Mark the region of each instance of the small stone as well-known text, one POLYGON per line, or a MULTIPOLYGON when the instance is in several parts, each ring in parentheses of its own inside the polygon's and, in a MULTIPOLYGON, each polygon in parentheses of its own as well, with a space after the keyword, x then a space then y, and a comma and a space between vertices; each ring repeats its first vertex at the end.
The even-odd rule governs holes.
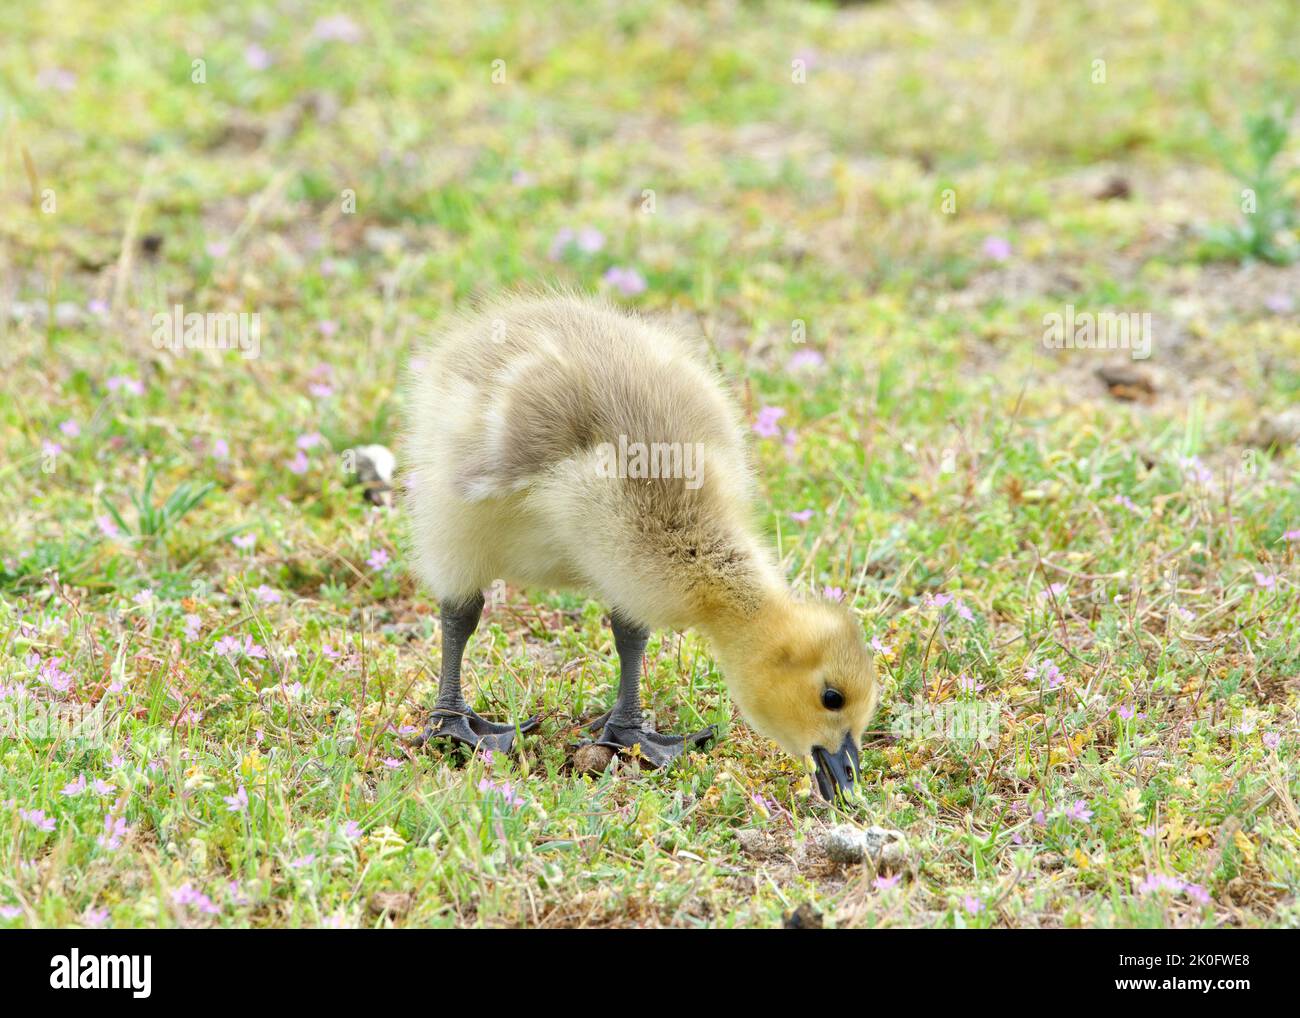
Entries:
POLYGON ((573 762, 576 771, 581 774, 587 774, 598 775, 603 773, 609 766, 615 755, 614 750, 609 747, 591 743, 580 746, 574 753, 573 762))
POLYGON ((784 918, 784 929, 823 929, 823 915, 805 901, 784 918))
POLYGON ((1274 414, 1261 414, 1250 437, 1251 443, 1267 450, 1280 450, 1295 445, 1300 439, 1300 408, 1293 408, 1274 414))
POLYGON ((1155 382, 1150 372, 1130 364, 1122 363, 1103 364, 1095 370, 1095 374, 1103 383, 1112 397, 1118 400, 1130 402, 1152 402, 1157 391, 1155 382))
POLYGON ((1096 200, 1104 201, 1115 200, 1126 200, 1130 198, 1132 193, 1131 185, 1125 177, 1118 175, 1111 175, 1094 196, 1096 200))
POLYGON ((415 895, 409 892, 387 892, 381 891, 373 894, 367 903, 371 912, 377 915, 382 915, 386 914, 393 917, 399 917, 405 915, 411 908, 415 900, 415 895))
POLYGON ((846 865, 858 864, 870 860, 877 869, 889 871, 901 868, 907 857, 907 845, 905 836, 899 831, 873 826, 865 830, 844 823, 832 829, 823 837, 822 846, 827 855, 832 861, 846 865))
POLYGON ((367 445, 350 449, 344 454, 353 457, 356 479, 363 485, 363 497, 374 506, 390 506, 392 502, 392 482, 396 464, 394 455, 387 447, 380 445, 367 445))
POLYGON ((775 840, 769 832, 761 829, 741 829, 736 831, 736 837, 743 851, 747 854, 756 858, 768 858, 777 852, 775 840))
POLYGON ((372 484, 376 483, 391 486, 395 467, 395 456, 387 447, 380 445, 364 445, 351 450, 355 455, 355 469, 358 480, 364 484, 372 484))

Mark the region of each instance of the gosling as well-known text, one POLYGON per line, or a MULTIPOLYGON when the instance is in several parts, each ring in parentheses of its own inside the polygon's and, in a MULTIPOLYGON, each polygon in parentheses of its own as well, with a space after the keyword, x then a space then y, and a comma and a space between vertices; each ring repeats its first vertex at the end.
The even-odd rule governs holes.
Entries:
POLYGON ((527 587, 575 590, 606 603, 620 667, 619 689, 611 710, 592 724, 596 742, 662 767, 713 737, 712 728, 686 737, 655 732, 643 719, 640 691, 644 647, 652 628, 697 629, 714 650, 732 698, 749 724, 800 761, 814 760, 819 791, 828 799, 851 790, 859 768, 859 743, 879 698, 870 654, 854 616, 841 604, 796 600, 751 521, 753 486, 740 414, 722 386, 703 341, 582 296, 548 294, 512 298, 455 319, 412 365, 405 388, 404 505, 410 521, 410 562, 440 604, 442 652, 439 692, 423 741, 446 739, 505 752, 539 720, 499 725, 478 716, 461 694, 463 649, 480 621, 484 590, 498 579, 527 587))

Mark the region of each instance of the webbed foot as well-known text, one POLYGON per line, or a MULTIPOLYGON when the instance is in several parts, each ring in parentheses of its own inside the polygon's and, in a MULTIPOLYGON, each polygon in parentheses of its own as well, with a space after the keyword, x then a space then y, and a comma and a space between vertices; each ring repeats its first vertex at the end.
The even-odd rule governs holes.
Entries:
POLYGON ((474 749, 487 749, 494 752, 509 753, 514 747, 516 735, 526 734, 538 727, 540 717, 535 715, 519 724, 499 724, 488 721, 466 706, 458 710, 447 708, 435 708, 430 720, 417 744, 423 746, 431 741, 447 739, 474 749))
POLYGON ((703 730, 684 737, 679 735, 665 735, 651 729, 618 725, 603 718, 597 720, 604 724, 594 744, 610 747, 620 754, 633 756, 657 768, 666 767, 688 750, 699 749, 716 738, 716 726, 710 726, 703 730))

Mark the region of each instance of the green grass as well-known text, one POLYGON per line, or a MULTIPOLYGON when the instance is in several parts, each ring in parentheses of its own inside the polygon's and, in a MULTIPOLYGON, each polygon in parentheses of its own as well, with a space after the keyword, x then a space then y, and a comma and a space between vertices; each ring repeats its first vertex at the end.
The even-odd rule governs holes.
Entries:
MULTIPOLYGON (((939 5, 532 3, 508 17, 472 3, 375 2, 354 11, 357 44, 311 31, 330 6, 212 5, 191 0, 19 2, 0 53, 0 594, 0 707, 0 926, 563 925, 772 926, 805 901, 836 926, 1299 926, 1300 495, 1295 448, 1259 449, 1250 436, 1300 398, 1297 267, 1249 260, 1294 236, 1259 237, 1207 262, 1204 236, 1241 220, 1240 181, 1224 170, 1223 140, 1300 88, 1300 11, 1291 3, 1023 5, 961 0, 939 5), (578 777, 568 765, 579 722, 612 699, 617 673, 601 606, 568 594, 506 589, 467 654, 472 702, 485 713, 546 716, 518 759, 456 761, 409 748, 436 690, 437 609, 403 571, 400 517, 366 504, 341 467, 350 445, 394 441, 399 368, 440 317, 475 293, 551 281, 595 291, 609 267, 636 268, 648 287, 625 304, 693 323, 710 337, 750 416, 781 406, 786 440, 753 436, 765 527, 800 589, 841 588, 879 644, 885 697, 865 748, 862 801, 849 818, 904 831, 911 863, 896 885, 827 861, 817 840, 840 817, 810 794, 806 775, 737 720, 706 647, 695 636, 658 633, 649 646, 648 702, 663 729, 722 724, 719 746, 670 772, 578 777), (1151 396, 1116 400, 1092 373, 1118 354, 1044 347, 1044 315, 1079 310, 1152 313, 1151 396), (150 320, 170 306, 260 314, 260 356, 154 349, 150 320), (984 743, 900 734, 902 720, 961 700, 999 721, 984 743), (602 249, 547 257, 558 230, 600 229, 602 249), (12 723, 20 705, 62 719, 51 731, 12 723), (1129 196, 1097 197, 1112 177, 1129 196)), ((1295 200, 1295 122, 1265 189, 1282 225, 1295 200)))

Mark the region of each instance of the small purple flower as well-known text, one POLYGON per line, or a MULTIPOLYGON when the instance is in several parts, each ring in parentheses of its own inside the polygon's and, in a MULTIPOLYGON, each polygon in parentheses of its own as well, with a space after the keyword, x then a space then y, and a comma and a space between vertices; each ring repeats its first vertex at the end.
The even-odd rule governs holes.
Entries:
POLYGON ((365 562, 371 567, 371 569, 377 571, 382 569, 389 563, 389 556, 386 550, 379 548, 375 548, 371 553, 365 562))
POLYGON ((793 372, 805 370, 813 370, 821 367, 825 362, 824 356, 815 349, 805 348, 794 353, 790 358, 788 364, 788 369, 793 372))
POLYGON ((256 536, 253 534, 240 534, 232 537, 232 543, 238 548, 242 550, 250 550, 256 545, 256 536))
POLYGON ((1178 893, 1184 890, 1186 886, 1185 882, 1175 877, 1160 873, 1149 875, 1138 883, 1136 889, 1139 895, 1145 896, 1160 892, 1178 893))
POLYGON ((239 654, 242 648, 242 642, 237 635, 228 635, 218 640, 214 645, 214 651, 217 655, 222 656, 231 657, 239 654))
POLYGON ((1121 494, 1115 496, 1115 503, 1125 508, 1135 515, 1141 515, 1141 509, 1126 495, 1121 494))
POLYGON ((282 595, 276 590, 264 584, 258 586, 254 592, 259 601, 266 604, 272 604, 281 603, 282 599, 282 595))
POLYGON ((96 517, 95 522, 101 533, 107 538, 112 539, 119 536, 120 530, 110 515, 105 514, 96 517))
POLYGON ((870 642, 873 649, 879 654, 886 655, 892 652, 892 646, 885 644, 878 635, 872 637, 870 642))
POLYGON ((180 888, 173 891, 171 897, 174 904, 183 907, 191 907, 206 914, 219 914, 220 908, 205 894, 196 890, 188 882, 180 888))
POLYGON ((487 794, 499 794, 507 806, 518 807, 524 805, 524 800, 518 795, 511 782, 507 781, 498 784, 485 777, 479 780, 478 787, 479 792, 487 794))
POLYGON ((47 660, 40 664, 39 675, 42 682, 54 691, 60 693, 66 692, 71 688, 72 676, 67 672, 61 669, 62 657, 58 657, 47 660))
POLYGON ((1038 602, 1045 602, 1049 600, 1060 600, 1066 593, 1066 586, 1062 583, 1057 582, 1051 584, 1045 589, 1038 593, 1037 598, 1038 602))
POLYGON ((76 74, 69 70, 57 67, 47 67, 38 72, 35 79, 36 85, 43 90, 67 93, 72 91, 76 87, 77 78, 76 74))
POLYGON ((963 673, 957 677, 956 684, 958 690, 968 693, 977 693, 981 691, 985 688, 985 684, 977 682, 974 678, 963 673))
POLYGON ((1012 250, 1010 242, 1001 236, 988 236, 982 244, 982 253, 991 260, 1000 262, 1005 261, 1011 256, 1012 250))
POLYGON ((334 320, 330 319, 323 319, 317 322, 317 329, 323 337, 330 338, 337 334, 339 327, 338 323, 334 320))
POLYGON ((963 899, 963 906, 965 910, 969 915, 974 916, 979 914, 984 911, 985 907, 983 902, 971 895, 965 895, 963 899))
POLYGON ((584 226, 576 231, 568 226, 560 228, 553 239, 548 252, 548 258, 553 261, 558 261, 573 247, 586 254, 595 254, 604 248, 605 240, 603 233, 594 227, 584 226))
POLYGON ((604 282, 614 287, 625 297, 632 297, 643 293, 647 288, 647 284, 640 272, 633 268, 615 266, 608 269, 602 278, 604 282))
POLYGON ((144 394, 144 385, 138 380, 122 374, 108 378, 106 384, 108 391, 113 392, 121 390, 138 397, 144 394))
POLYGON ((358 840, 362 835, 362 830, 358 822, 354 820, 348 820, 342 828, 342 833, 345 838, 349 840, 358 840))
POLYGON ((1092 818, 1094 814, 1093 811, 1088 808, 1088 804, 1082 800, 1076 800, 1064 809, 1062 815, 1067 819, 1078 822, 1086 822, 1092 818))
POLYGON ((890 876, 877 876, 874 880, 874 885, 877 890, 882 891, 893 889, 901 882, 901 874, 895 874, 890 876))
POLYGON ((1127 721, 1131 720, 1136 716, 1136 712, 1134 708, 1127 704, 1122 704, 1117 711, 1118 716, 1123 720, 1127 721))
POLYGON ((753 425, 753 431, 765 439, 775 437, 781 432, 776 422, 787 413, 783 407, 764 406, 760 409, 757 419, 753 425))
POLYGON ((789 512, 789 518, 798 523, 807 523, 814 514, 814 510, 810 509, 799 510, 801 511, 789 512))
POLYGON ((1281 743, 1281 735, 1277 732, 1270 731, 1262 734, 1261 740, 1266 749, 1273 751, 1278 749, 1281 743))
POLYGON ((227 441, 221 438, 219 438, 214 441, 211 452, 213 458, 219 460, 226 460, 229 456, 229 447, 227 441))
POLYGON ((1209 485, 1213 478, 1213 474, 1202 462, 1198 456, 1180 458, 1179 464, 1185 479, 1195 484, 1203 487, 1209 485))
POLYGON ((300 476, 305 474, 309 468, 309 462, 305 453, 299 448, 293 460, 287 464, 287 468, 293 473, 300 476))
POLYGON ((844 598, 844 592, 842 588, 835 586, 824 586, 822 592, 822 596, 829 600, 837 602, 842 602, 844 598))
POLYGON ((347 44, 354 44, 360 42, 363 37, 362 28, 351 18, 345 14, 334 14, 317 19, 311 31, 311 38, 318 41, 332 41, 347 44))
POLYGON ((311 383, 308 387, 309 391, 314 398, 323 399, 329 398, 333 395, 334 391, 332 386, 326 383, 311 383))
POLYGON ((1259 587, 1268 590, 1274 589, 1276 585, 1276 576, 1256 571, 1253 574, 1255 582, 1259 587))
POLYGON ((39 830, 47 833, 53 831, 55 827, 55 820, 51 817, 47 817, 43 810, 37 809, 19 809, 19 817, 39 830))
POLYGON ((309 450, 318 446, 324 442, 324 437, 318 432, 311 432, 299 436, 296 441, 297 448, 304 450, 309 450))
POLYGON ((603 233, 598 229, 588 226, 580 229, 576 234, 575 241, 577 248, 584 253, 593 254, 602 250, 606 242, 603 233))
POLYGON ((1279 292, 1271 295, 1264 302, 1266 308, 1271 312, 1278 315, 1290 314, 1295 308, 1294 300, 1287 294, 1279 292))
POLYGON ((954 610, 957 615, 964 620, 969 622, 973 622, 974 618, 973 614, 962 598, 957 598, 954 605, 954 610))
POLYGON ((267 70, 272 64, 271 54, 263 47, 256 43, 251 43, 244 49, 244 58, 248 67, 257 71, 267 70))
POLYGON ((109 851, 115 851, 120 848, 127 836, 131 833, 131 829, 126 823, 124 819, 111 812, 105 815, 103 822, 103 832, 95 839, 98 846, 109 851))
POLYGON ((930 608, 939 609, 951 602, 953 598, 951 594, 945 593, 934 594, 926 593, 922 600, 922 608, 930 608))
POLYGON ((79 775, 75 780, 65 785, 61 791, 62 795, 69 797, 75 796, 86 790, 87 786, 87 781, 85 775, 79 775))
POLYGON ((1052 659, 1046 659, 1039 664, 1032 665, 1025 670, 1026 679, 1032 681, 1037 679, 1044 683, 1048 689, 1055 689, 1064 683, 1064 678, 1061 672, 1052 659))
POLYGON ((245 787, 241 784, 235 793, 222 797, 230 813, 238 814, 246 812, 249 804, 249 799, 245 787))
POLYGON ((67 419, 60 424, 59 429, 62 434, 70 438, 80 437, 81 429, 77 421, 71 419, 67 419))

